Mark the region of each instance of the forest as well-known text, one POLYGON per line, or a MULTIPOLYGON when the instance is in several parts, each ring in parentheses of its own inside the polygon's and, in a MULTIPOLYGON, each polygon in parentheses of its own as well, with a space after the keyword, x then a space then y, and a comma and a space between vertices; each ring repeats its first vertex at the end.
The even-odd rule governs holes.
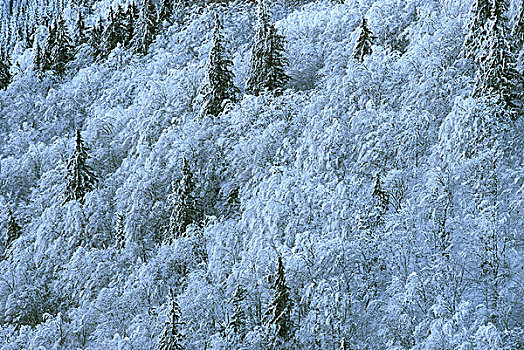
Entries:
POLYGON ((132 0, 7 0, 0 4, 0 350, 147 350, 320 350, 524 350, 524 0, 268 0, 246 1, 132 0))

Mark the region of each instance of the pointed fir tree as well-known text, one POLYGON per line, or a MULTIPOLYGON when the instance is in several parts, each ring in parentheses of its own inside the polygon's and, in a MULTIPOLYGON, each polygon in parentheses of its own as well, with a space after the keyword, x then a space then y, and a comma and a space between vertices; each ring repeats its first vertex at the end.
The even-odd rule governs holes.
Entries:
POLYGON ((483 49, 478 53, 479 61, 479 66, 476 74, 473 92, 473 97, 487 97, 494 101, 500 108, 500 113, 499 117, 509 116, 514 118, 518 106, 516 102, 520 99, 518 92, 522 80, 516 68, 516 62, 507 36, 508 30, 508 22, 506 15, 509 6, 506 0, 498 0, 492 2, 491 14, 483 49))
POLYGON ((118 249, 124 249, 125 247, 125 238, 124 221, 124 217, 122 213, 116 213, 115 234, 115 247, 118 249))
POLYGON ((93 49, 93 55, 96 59, 102 55, 103 35, 104 30, 103 26, 98 19, 97 22, 90 28, 88 37, 87 42, 89 46, 93 49))
POLYGON ((366 19, 362 16, 362 21, 359 29, 360 33, 353 53, 354 58, 360 62, 363 62, 366 55, 372 55, 372 48, 374 36, 372 32, 368 28, 366 19))
POLYGON ((172 201, 173 207, 170 219, 169 230, 171 234, 171 238, 177 238, 183 236, 186 232, 188 226, 198 221, 199 215, 197 208, 196 201, 193 193, 195 189, 195 184, 193 180, 193 174, 186 158, 184 156, 183 160, 182 177, 178 183, 173 185, 172 201))
POLYGON ((207 73, 208 81, 204 89, 205 93, 204 103, 201 113, 202 116, 207 116, 218 117, 223 110, 227 101, 235 102, 239 100, 237 97, 240 92, 238 88, 233 84, 234 75, 231 70, 232 62, 227 58, 228 53, 224 45, 224 41, 221 33, 222 27, 218 14, 215 14, 215 25, 212 38, 212 47, 209 54, 209 61, 207 67, 207 73))
POLYGON ((270 349, 286 349, 291 348, 291 342, 293 335, 293 324, 291 320, 291 312, 292 302, 289 293, 289 289, 286 284, 284 267, 281 257, 278 257, 277 266, 277 271, 272 282, 272 287, 274 294, 264 318, 264 322, 267 333, 267 341, 270 349))
POLYGON ((484 47, 484 43, 487 34, 488 22, 491 17, 491 4, 492 0, 474 0, 470 11, 466 37, 462 49, 462 55, 466 58, 476 58, 478 52, 484 47))
POLYGON ((59 17, 53 21, 49 30, 49 34, 40 59, 41 71, 45 71, 50 70, 55 72, 58 76, 62 76, 65 72, 67 64, 73 57, 73 44, 64 21, 63 18, 59 17))
POLYGON ((6 250, 8 250, 11 246, 14 241, 20 237, 22 233, 22 229, 17 220, 11 209, 9 209, 8 212, 7 229, 6 250))
POLYGON ((287 65, 287 60, 284 55, 284 38, 278 34, 276 29, 270 20, 264 0, 260 0, 257 9, 257 23, 253 46, 251 52, 251 57, 249 69, 249 76, 246 85, 247 90, 254 95, 258 95, 265 91, 273 91, 278 93, 285 87, 290 77, 284 72, 287 65))
POLYGON ((166 322, 162 333, 159 338, 157 346, 157 350, 183 350, 182 344, 182 337, 179 331, 179 327, 183 324, 180 322, 181 312, 178 304, 172 290, 170 290, 170 304, 171 304, 169 321, 166 322))
POLYGON ((115 11, 111 6, 107 24, 102 35, 102 51, 101 53, 103 57, 107 57, 119 44, 123 45, 129 36, 127 30, 125 14, 122 7, 118 5, 115 11))
POLYGON ((77 19, 75 24, 73 36, 74 45, 77 47, 82 45, 86 43, 88 39, 87 34, 87 28, 86 28, 82 13, 81 11, 78 11, 77 19))
POLYGON ((41 64, 42 57, 42 53, 40 45, 37 41, 36 43, 35 52, 33 59, 33 61, 34 71, 38 74, 42 72, 42 62, 41 64))
POLYGON ((127 36, 126 36, 124 44, 125 48, 130 48, 132 44, 135 31, 135 26, 137 22, 139 15, 138 9, 134 1, 128 5, 125 14, 125 18, 126 32, 127 36))
POLYGON ((146 54, 148 51, 150 46, 153 42, 155 38, 158 23, 157 22, 157 16, 154 4, 152 0, 144 0, 141 8, 139 17, 137 23, 136 30, 134 36, 134 40, 133 47, 135 52, 139 54, 146 54))
POLYGON ((158 10, 158 21, 156 21, 160 24, 164 22, 171 23, 171 19, 173 15, 174 8, 174 4, 173 1, 175 0, 161 0, 159 12, 158 10))
POLYGON ((516 16, 512 30, 511 35, 513 41, 513 45, 516 51, 522 50, 524 43, 524 1, 520 0, 519 9, 516 16))
POLYGON ((88 153, 89 149, 85 147, 81 135, 80 130, 76 130, 75 149, 67 164, 67 168, 66 179, 67 183, 64 195, 64 203, 65 203, 71 200, 76 200, 83 203, 86 194, 94 189, 97 179, 90 167, 86 164, 89 157, 88 153))
POLYGON ((244 305, 243 303, 247 295, 247 290, 239 284, 235 290, 233 294, 231 299, 231 303, 233 307, 233 312, 229 323, 227 327, 227 335, 230 341, 230 342, 241 341, 245 337, 246 333, 246 316, 244 310, 244 305))
POLYGON ((3 51, 1 52, 0 53, 0 90, 4 89, 11 83, 12 77, 10 70, 9 58, 7 54, 6 55, 3 51))

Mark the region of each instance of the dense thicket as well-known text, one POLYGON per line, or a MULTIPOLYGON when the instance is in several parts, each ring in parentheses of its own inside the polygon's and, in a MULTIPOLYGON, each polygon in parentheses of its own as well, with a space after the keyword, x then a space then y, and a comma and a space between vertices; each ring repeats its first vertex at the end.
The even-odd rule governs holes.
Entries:
POLYGON ((0 350, 27 349, 377 349, 405 350, 452 349, 504 350, 524 348, 524 234, 524 128, 522 116, 522 2, 409 0, 317 1, 271 0, 264 4, 241 1, 210 3, 155 1, 12 1, 0 10, 0 39, 4 64, 0 70, 0 250, 0 350))

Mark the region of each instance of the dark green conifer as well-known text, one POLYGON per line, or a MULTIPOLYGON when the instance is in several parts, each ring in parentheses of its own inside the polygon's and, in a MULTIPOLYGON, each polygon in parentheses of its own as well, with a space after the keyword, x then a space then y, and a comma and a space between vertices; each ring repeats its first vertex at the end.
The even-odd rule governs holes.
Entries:
POLYGON ((0 51, 0 90, 4 89, 11 83, 12 77, 10 70, 10 66, 9 59, 8 55, 6 54, 2 51, 1 53, 0 51))
POLYGON ((102 54, 103 36, 104 30, 103 26, 98 19, 97 22, 90 28, 89 33, 87 40, 88 45, 90 45, 93 50, 93 56, 96 58, 101 56, 102 54))
POLYGON ((491 17, 491 0, 474 0, 470 11, 467 32, 463 47, 463 56, 467 58, 471 57, 476 58, 479 50, 483 49, 488 30, 488 22, 491 17))
POLYGON ((85 195, 94 189, 97 179, 90 167, 86 164, 89 157, 88 153, 89 149, 85 147, 81 135, 80 130, 76 130, 75 149, 72 155, 69 159, 67 166, 66 180, 67 182, 64 197, 64 203, 72 200, 76 200, 83 203, 85 195))
POLYGON ((169 320, 165 324, 164 329, 158 341, 157 350, 183 350, 182 343, 182 336, 178 328, 183 324, 180 321, 181 313, 180 308, 178 304, 174 295, 173 291, 171 289, 170 294, 170 304, 171 304, 169 320))
POLYGON ((512 30, 511 36, 513 41, 514 47, 518 50, 522 49, 524 42, 524 0, 520 0, 519 9, 516 16, 512 30))
POLYGON ((239 284, 233 294, 231 299, 231 303, 233 307, 233 312, 229 323, 227 327, 227 335, 231 342, 237 341, 241 341, 245 337, 246 331, 246 316, 244 310, 244 301, 247 295, 247 290, 239 284))
POLYGON ((362 21, 359 29, 360 33, 353 53, 354 58, 361 62, 363 62, 366 55, 372 54, 372 50, 373 40, 375 38, 373 34, 369 29, 367 25, 366 19, 362 16, 362 21))
POLYGON ((193 180, 193 174, 186 158, 184 156, 183 160, 182 177, 178 183, 173 185, 173 191, 171 200, 173 204, 173 208, 171 213, 169 229, 172 238, 177 238, 183 236, 186 232, 188 226, 198 221, 199 215, 197 208, 196 201, 194 196, 195 184, 193 180))
POLYGON ((79 10, 77 17, 77 19, 75 25, 73 38, 75 46, 77 47, 87 42, 87 32, 81 10, 80 12, 79 10))
POLYGON ((240 92, 238 88, 233 84, 234 75, 231 70, 232 62, 227 58, 228 54, 226 50, 221 32, 222 28, 219 17, 216 13, 215 15, 215 25, 212 38, 212 47, 209 54, 209 61, 207 67, 207 72, 208 80, 204 89, 205 95, 203 107, 201 112, 202 116, 208 116, 217 117, 223 111, 227 101, 235 102, 239 99, 237 97, 240 92))
POLYGON ((150 46, 154 41, 158 24, 157 21, 157 15, 156 10, 154 4, 152 0, 144 0, 142 6, 138 20, 136 30, 134 36, 134 40, 133 47, 136 53, 142 54, 146 54, 148 51, 150 46))
POLYGON ((284 38, 278 34, 276 29, 270 21, 269 15, 265 5, 264 0, 260 0, 258 4, 257 11, 258 16, 256 29, 253 46, 251 52, 251 58, 249 70, 249 76, 246 85, 247 90, 254 95, 258 95, 265 91, 272 91, 279 93, 284 88, 290 77, 284 72, 287 65, 287 60, 284 55, 284 38))
POLYGON ((13 242, 20 237, 22 233, 22 229, 17 220, 11 209, 9 209, 8 212, 7 225, 7 229, 6 250, 10 248, 13 242))
POLYGON ((124 45, 128 37, 125 14, 122 7, 118 5, 115 11, 111 6, 108 21, 102 35, 102 56, 108 56, 119 44, 124 45))
POLYGON ((272 287, 274 294, 264 318, 264 322, 267 333, 267 341, 270 349, 291 349, 291 341, 293 337, 293 324, 291 320, 291 312, 292 302, 289 293, 289 289, 286 284, 284 267, 281 257, 278 257, 277 266, 277 271, 272 282, 272 287))

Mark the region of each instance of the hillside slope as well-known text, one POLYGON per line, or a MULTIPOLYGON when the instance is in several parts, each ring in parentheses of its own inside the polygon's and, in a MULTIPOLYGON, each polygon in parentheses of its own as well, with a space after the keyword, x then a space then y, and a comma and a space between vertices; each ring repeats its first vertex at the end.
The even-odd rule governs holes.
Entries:
MULTIPOLYGON (((507 118, 504 107, 482 94, 475 93, 483 63, 462 54, 472 2, 425 0, 385 0, 294 2, 281 0, 269 3, 278 32, 285 37, 288 83, 281 93, 249 94, 244 88, 248 79, 256 12, 252 3, 232 2, 224 5, 190 6, 165 23, 144 56, 118 46, 103 59, 95 60, 90 46, 82 45, 63 76, 37 73, 34 63, 36 46, 11 48, 13 81, 0 94, 0 198, 3 258, 0 262, 0 349, 155 349, 176 328, 176 342, 184 349, 524 349, 524 127, 519 109, 507 118), (200 115, 215 13, 219 13, 237 87, 242 96, 216 118, 200 115), (99 181, 83 200, 64 201, 69 160, 75 149, 75 132, 79 129, 89 156, 88 164, 99 181), (373 36, 372 51, 360 61, 353 56, 363 16, 373 36), (194 209, 185 232, 172 236, 172 222, 184 202, 194 209), (14 219, 20 228, 20 236, 6 244, 14 219), (173 318, 173 299, 179 307, 179 318, 173 318), (186 197, 181 188, 193 189, 186 197)), ((108 13, 110 2, 94 3, 86 21, 91 24, 108 13)), ((516 1, 506 13, 512 27, 522 4, 516 1)), ((515 70, 522 75, 523 63, 516 58, 515 70)), ((522 49, 513 45, 515 57, 522 49)))

